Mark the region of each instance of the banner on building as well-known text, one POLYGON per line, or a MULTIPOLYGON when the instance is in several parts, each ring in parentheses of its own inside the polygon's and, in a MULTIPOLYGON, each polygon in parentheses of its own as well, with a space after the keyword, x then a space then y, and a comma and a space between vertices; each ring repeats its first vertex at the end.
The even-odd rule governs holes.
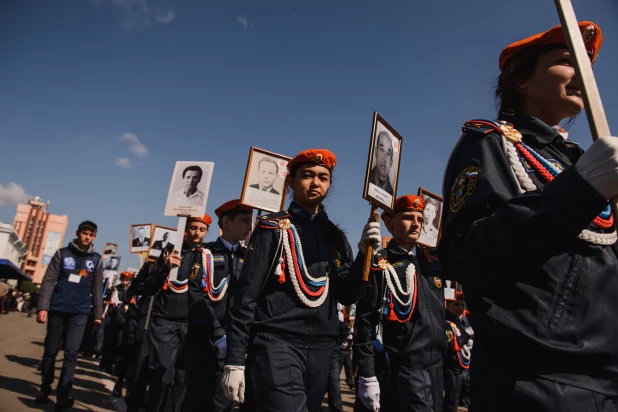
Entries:
POLYGON ((41 263, 43 265, 49 265, 52 258, 56 252, 60 247, 61 240, 62 238, 62 234, 57 232, 49 232, 47 237, 47 241, 45 246, 41 263))

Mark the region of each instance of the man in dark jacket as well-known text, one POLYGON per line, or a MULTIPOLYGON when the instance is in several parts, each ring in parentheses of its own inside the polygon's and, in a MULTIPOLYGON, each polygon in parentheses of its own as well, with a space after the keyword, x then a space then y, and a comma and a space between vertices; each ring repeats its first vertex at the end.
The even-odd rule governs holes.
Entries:
POLYGON ((70 242, 68 246, 57 251, 49 264, 41 285, 37 319, 39 323, 48 323, 42 367, 42 386, 35 402, 41 404, 46 402, 54 379, 55 358, 62 336, 65 335, 65 345, 64 360, 57 390, 56 410, 63 410, 71 407, 75 401, 69 396, 73 383, 73 379, 77 362, 77 355, 92 305, 94 312, 94 321, 96 329, 101 326, 102 310, 102 295, 103 273, 100 254, 95 252, 93 242, 96 237, 97 225, 89 221, 84 221, 79 226, 74 240, 70 242))

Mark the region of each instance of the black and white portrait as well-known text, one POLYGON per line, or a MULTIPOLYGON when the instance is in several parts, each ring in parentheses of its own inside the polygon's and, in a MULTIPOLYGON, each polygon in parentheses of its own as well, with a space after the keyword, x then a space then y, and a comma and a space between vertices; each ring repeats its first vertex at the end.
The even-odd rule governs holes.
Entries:
POLYGON ((365 189, 364 197, 372 203, 387 209, 391 209, 395 200, 402 140, 401 136, 376 113, 374 115, 374 124, 367 170, 365 189))
POLYGON ((423 223, 420 235, 417 243, 421 244, 428 247, 436 247, 438 244, 440 234, 441 222, 441 218, 443 203, 442 197, 421 188, 418 195, 425 201, 425 208, 423 214, 423 223))
POLYGON ((195 216, 201 216, 205 213, 207 194, 208 194, 214 163, 208 162, 194 162, 180 161, 176 163, 169 190, 164 214, 167 216, 188 215, 195 216))
POLYGON ((103 250, 103 255, 116 255, 118 251, 118 244, 110 243, 106 243, 103 250))
POLYGON ((162 226, 155 225, 153 231, 152 242, 148 254, 147 260, 152 261, 156 261, 160 255, 162 251, 166 248, 173 248, 176 236, 176 229, 171 228, 162 226))
POLYGON ((103 269, 107 271, 119 271, 120 262, 121 258, 120 256, 112 255, 113 256, 109 256, 103 264, 104 264, 103 269))
POLYGON ((245 177, 245 182, 241 196, 241 203, 262 210, 274 212, 280 211, 284 202, 285 186, 285 181, 287 174, 287 164, 290 158, 260 149, 252 147, 250 153, 249 160, 245 177))
POLYGON ((136 224, 131 226, 131 253, 145 252, 149 250, 150 245, 151 233, 151 224, 136 224))

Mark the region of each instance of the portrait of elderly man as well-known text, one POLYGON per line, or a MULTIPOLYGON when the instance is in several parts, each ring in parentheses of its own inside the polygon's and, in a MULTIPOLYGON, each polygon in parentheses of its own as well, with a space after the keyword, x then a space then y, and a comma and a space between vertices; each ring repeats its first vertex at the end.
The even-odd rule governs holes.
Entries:
POLYGON ((172 196, 171 203, 176 206, 199 206, 203 205, 204 199, 204 193, 197 189, 203 175, 201 167, 194 165, 185 168, 182 174, 183 188, 175 192, 172 196))
POLYGON ((390 174, 393 163, 393 158, 394 152, 391 138, 387 132, 383 131, 378 134, 376 141, 376 145, 374 149, 374 155, 375 165, 371 171, 369 183, 370 183, 380 188, 388 193, 392 196, 395 193, 390 179, 390 174))
POLYGON ((279 167, 275 159, 265 156, 259 160, 258 167, 258 182, 249 186, 249 187, 268 192, 277 195, 280 193, 272 187, 275 182, 278 175, 279 167))

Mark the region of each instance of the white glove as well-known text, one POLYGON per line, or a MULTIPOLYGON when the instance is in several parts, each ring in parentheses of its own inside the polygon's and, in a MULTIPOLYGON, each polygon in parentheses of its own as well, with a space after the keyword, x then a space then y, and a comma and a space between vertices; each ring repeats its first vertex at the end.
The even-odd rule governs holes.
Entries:
POLYGON ((375 254, 379 249, 382 240, 380 232, 380 222, 370 222, 365 225, 362 234, 361 239, 358 245, 359 250, 363 253, 367 253, 367 246, 373 246, 373 253, 375 254))
POLYGON ((575 165, 577 172, 602 196, 606 199, 612 198, 618 195, 618 138, 614 137, 601 137, 591 145, 587 151, 582 155, 575 165))
POLYGON ((217 357, 220 361, 221 360, 225 359, 227 349, 226 336, 221 337, 223 338, 218 339, 215 343, 215 344, 217 351, 217 357))
POLYGON ((221 383, 225 396, 232 401, 242 403, 244 402, 245 384, 245 367, 236 365, 225 365, 221 381, 221 383))
POLYGON ((377 378, 374 376, 367 378, 363 377, 359 377, 358 386, 358 395, 360 399, 364 406, 372 411, 377 412, 380 410, 380 389, 379 384, 377 378))

